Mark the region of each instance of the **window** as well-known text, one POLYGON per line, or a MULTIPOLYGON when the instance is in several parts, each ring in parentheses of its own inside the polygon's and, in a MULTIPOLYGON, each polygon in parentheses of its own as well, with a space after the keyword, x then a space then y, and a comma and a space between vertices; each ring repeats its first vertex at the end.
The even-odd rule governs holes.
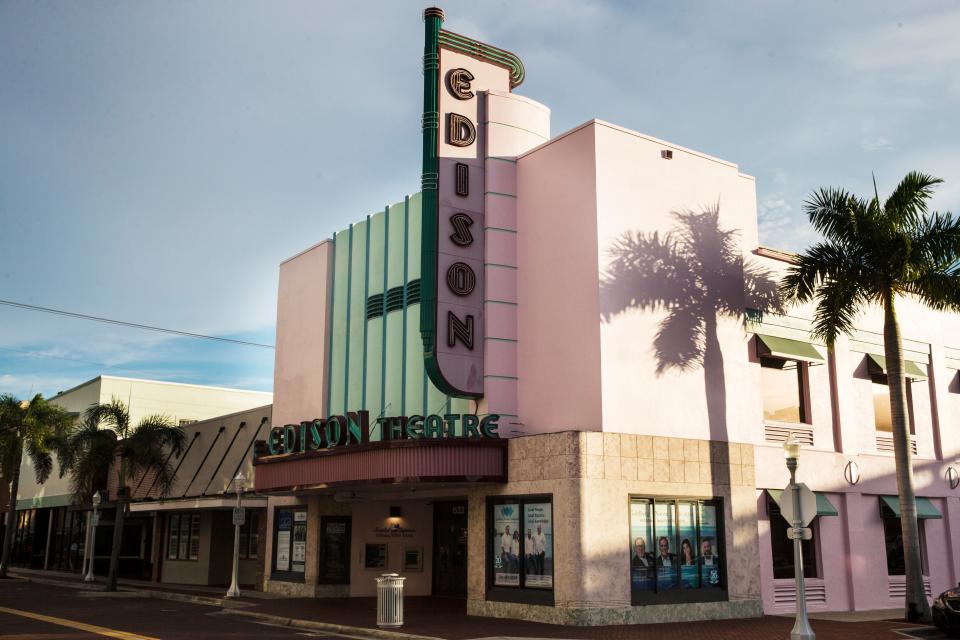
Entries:
POLYGON ((763 398, 763 416, 765 421, 796 423, 807 423, 804 398, 804 365, 798 361, 775 358, 761 357, 761 386, 763 398))
MULTIPOLYGON (((888 510, 884 510, 882 519, 884 529, 885 547, 888 575, 894 576, 905 575, 905 565, 901 521, 888 510)), ((924 520, 919 518, 918 523, 920 543, 922 573, 927 574, 924 539, 924 520)))
POLYGON ((200 513, 185 514, 173 514, 169 516, 170 523, 168 538, 167 559, 172 560, 195 560, 199 559, 200 513))
POLYGON ((307 516, 306 508, 274 508, 274 522, 273 569, 271 573, 274 579, 302 582, 304 578, 306 554, 307 516))
MULTIPOLYGON (((786 536, 790 527, 789 523, 783 517, 779 506, 768 494, 767 499, 767 510, 769 519, 772 554, 773 575, 774 579, 794 579, 795 575, 793 541, 786 536)), ((801 540, 801 546, 804 574, 804 578, 813 578, 820 577, 816 559, 816 541, 818 532, 814 525, 810 525, 814 536, 812 540, 801 540)))
POLYGON ((491 499, 488 503, 488 520, 491 537, 488 541, 488 598, 496 599, 548 603, 552 604, 554 567, 552 515, 552 496, 529 496, 491 499))
MULTIPOLYGON (((892 433, 892 420, 889 389, 885 376, 873 375, 871 384, 873 403, 875 428, 877 432, 892 433)), ((906 386, 907 394, 907 409, 910 434, 915 434, 911 385, 909 379, 906 386)))
POLYGON ((629 558, 632 604, 645 604, 721 600, 725 598, 722 558, 723 554, 721 517, 722 509, 718 500, 709 500, 636 497, 630 500, 630 523, 629 558))
POLYGON ((255 559, 258 557, 259 535, 259 512, 252 510, 247 510, 245 522, 240 528, 240 550, 239 554, 241 559, 255 559))

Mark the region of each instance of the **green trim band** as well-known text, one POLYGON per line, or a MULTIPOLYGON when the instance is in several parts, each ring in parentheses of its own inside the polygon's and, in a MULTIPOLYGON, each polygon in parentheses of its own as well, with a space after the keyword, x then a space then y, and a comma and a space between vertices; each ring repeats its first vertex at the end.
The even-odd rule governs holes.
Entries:
POLYGON ((512 306, 518 306, 518 303, 514 302, 498 300, 484 300, 484 303, 499 304, 507 305, 512 306))
POLYGON ((514 194, 510 194, 501 192, 489 191, 484 191, 485 195, 494 195, 512 198, 516 199, 518 195, 514 194))
POLYGON ((519 378, 515 376, 508 376, 489 374, 485 374, 483 378, 503 379, 506 380, 512 380, 517 381, 519 378))
POLYGON ((541 134, 529 129, 515 125, 510 124, 496 121, 487 121, 486 124, 491 125, 497 125, 515 129, 528 133, 545 141, 549 140, 549 138, 541 134))
POLYGON ((516 343, 519 341, 516 339, 503 338, 490 336, 485 336, 485 340, 491 341, 508 342, 512 343, 516 343))
POLYGON ((516 230, 499 227, 487 226, 483 230, 488 230, 504 232, 514 234, 518 233, 516 230))
POLYGON ((519 268, 514 265, 509 265, 497 263, 483 263, 487 266, 516 270, 519 268))
POLYGON ((439 34, 439 44, 445 46, 450 49, 491 63, 506 68, 510 73, 510 89, 517 87, 523 82, 525 75, 524 67, 518 56, 505 50, 485 44, 473 39, 441 28, 439 34))
POLYGON ((513 164, 517 164, 517 160, 514 158, 501 157, 493 156, 489 156, 485 159, 505 162, 513 164))

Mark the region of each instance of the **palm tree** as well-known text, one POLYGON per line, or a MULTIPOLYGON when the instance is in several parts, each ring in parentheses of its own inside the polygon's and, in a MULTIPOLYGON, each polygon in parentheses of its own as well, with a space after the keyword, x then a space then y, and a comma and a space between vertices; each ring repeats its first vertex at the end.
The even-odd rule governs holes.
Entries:
POLYGON ((943 181, 915 171, 907 174, 887 199, 881 202, 874 182, 874 197, 865 200, 839 188, 819 189, 803 203, 812 226, 826 238, 800 255, 780 284, 786 300, 801 303, 817 301, 812 335, 823 340, 831 349, 839 335, 852 333, 855 316, 867 307, 878 304, 884 313, 884 340, 905 562, 906 584, 905 616, 908 621, 932 619, 923 586, 913 472, 908 435, 907 396, 902 353, 902 338, 894 304, 898 296, 910 296, 935 310, 960 310, 960 222, 947 213, 928 213, 928 205, 934 186, 943 181))
POLYGON ((0 397, 0 477, 10 478, 10 495, 0 563, 0 578, 7 577, 13 530, 15 526, 17 493, 19 488, 20 472, 24 454, 28 456, 34 468, 37 484, 43 484, 49 476, 53 465, 51 451, 60 450, 73 423, 73 417, 61 407, 50 403, 38 394, 29 401, 22 402, 11 395, 5 394, 0 397))
POLYGON ((116 590, 125 513, 129 499, 129 482, 142 474, 155 473, 162 486, 167 486, 173 474, 166 452, 170 451, 179 456, 182 451, 185 438, 183 430, 165 415, 151 415, 144 418, 135 426, 131 426, 128 406, 114 397, 109 403, 93 404, 85 413, 83 423, 69 441, 71 449, 64 457, 64 466, 68 469, 74 490, 92 493, 99 473, 113 465, 111 471, 117 474, 117 499, 111 555, 106 591, 116 590))

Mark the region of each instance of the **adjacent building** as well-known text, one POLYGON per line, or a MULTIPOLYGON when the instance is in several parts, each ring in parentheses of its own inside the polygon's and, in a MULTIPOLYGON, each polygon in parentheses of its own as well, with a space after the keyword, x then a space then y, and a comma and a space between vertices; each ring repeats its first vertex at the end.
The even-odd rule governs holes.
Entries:
MULTIPOLYGON (((12 566, 79 572, 83 569, 90 505, 76 504, 68 476, 60 477, 58 462, 54 455, 54 468, 46 482, 38 485, 29 458, 24 459, 17 499, 16 529, 14 533, 11 562, 12 566)), ((100 376, 54 396, 49 400, 79 417, 92 405, 119 399, 129 406, 131 424, 136 424, 147 415, 163 414, 192 433, 205 432, 205 428, 190 428, 196 422, 270 404, 272 393, 111 376, 100 376)), ((124 577, 150 579, 157 564, 155 519, 136 515, 125 522, 120 571, 124 577)), ((105 469, 103 480, 104 499, 103 512, 96 538, 95 570, 105 574, 109 560, 112 535, 113 507, 116 496, 116 477, 105 469)), ((146 494, 149 478, 133 495, 146 494)), ((160 487, 152 487, 150 496, 160 491, 160 487)), ((191 446, 203 446, 190 440, 191 446)))

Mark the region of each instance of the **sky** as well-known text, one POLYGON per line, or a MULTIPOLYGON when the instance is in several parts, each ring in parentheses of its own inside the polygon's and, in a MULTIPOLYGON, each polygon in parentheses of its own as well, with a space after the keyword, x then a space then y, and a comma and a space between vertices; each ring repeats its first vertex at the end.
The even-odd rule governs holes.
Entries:
MULTIPOLYGON (((284 259, 419 188, 422 94, 423 2, 223 2, 0 1, 0 299, 272 345, 274 338, 278 265, 284 259)), ((554 135, 595 117, 736 163, 756 180, 761 244, 796 251, 817 240, 802 212, 803 199, 815 188, 836 185, 867 195, 873 171, 882 195, 911 169, 945 178, 933 207, 960 213, 960 2, 717 2, 659 2, 445 1, 446 28, 517 53, 526 65, 526 80, 516 91, 551 107, 554 135)), ((52 395, 103 373, 270 391, 273 377, 273 350, 164 335, 0 306, 0 393, 52 395)))

